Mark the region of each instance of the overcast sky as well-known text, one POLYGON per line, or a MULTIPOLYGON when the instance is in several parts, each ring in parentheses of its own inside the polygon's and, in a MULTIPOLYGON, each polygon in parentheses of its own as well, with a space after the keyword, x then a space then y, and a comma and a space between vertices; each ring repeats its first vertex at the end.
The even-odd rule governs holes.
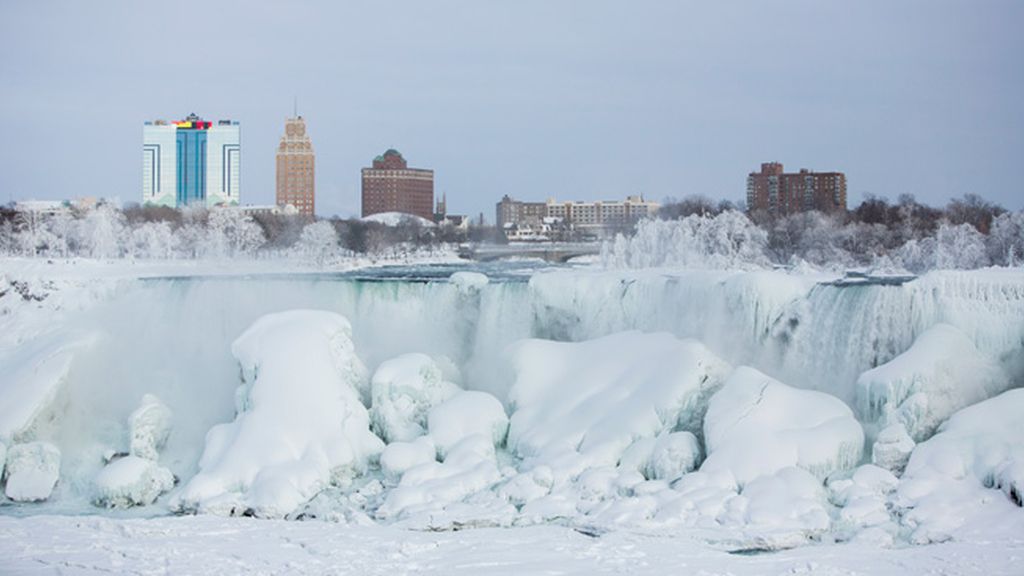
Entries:
POLYGON ((137 201, 141 195, 142 123, 149 119, 180 119, 192 111, 208 119, 237 119, 242 125, 242 202, 268 205, 274 198, 274 152, 296 96, 317 153, 317 209, 323 215, 359 213, 359 170, 389 146, 399 149, 412 166, 435 169, 435 194, 447 193, 450 212, 492 215, 503 193, 523 200, 620 198, 635 193, 657 200, 694 194, 741 200, 747 174, 765 161, 780 161, 788 168, 846 172, 851 208, 868 192, 893 198, 906 192, 935 205, 972 191, 1013 209, 1024 209, 1024 1, 979 0, 719 2, 645 1, 396 1, 66 2, 2 0, 0 4, 0 115, 4 135, 0 166, 0 199, 57 199, 93 195, 137 201))

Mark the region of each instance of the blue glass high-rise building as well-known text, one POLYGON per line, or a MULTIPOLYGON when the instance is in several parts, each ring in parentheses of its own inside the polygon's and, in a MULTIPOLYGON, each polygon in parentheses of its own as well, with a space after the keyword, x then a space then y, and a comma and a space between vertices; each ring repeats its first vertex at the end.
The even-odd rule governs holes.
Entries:
POLYGON ((240 128, 238 122, 223 120, 213 123, 192 114, 182 121, 176 122, 157 121, 145 123, 143 153, 143 204, 182 207, 190 205, 238 205, 240 201, 240 128))

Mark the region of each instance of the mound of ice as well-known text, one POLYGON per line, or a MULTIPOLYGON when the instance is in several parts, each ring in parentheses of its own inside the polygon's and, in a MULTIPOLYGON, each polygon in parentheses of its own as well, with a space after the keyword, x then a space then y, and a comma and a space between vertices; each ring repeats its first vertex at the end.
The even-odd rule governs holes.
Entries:
POLYGON ((49 498, 59 478, 61 455, 59 448, 45 442, 32 442, 13 446, 8 450, 6 466, 6 482, 5 493, 11 500, 23 502, 43 501, 49 498))
POLYGON ((460 271, 452 274, 449 278, 449 283, 454 284, 461 293, 468 293, 480 290, 489 283, 489 279, 485 274, 467 271, 460 271))
POLYGON ((112 508, 126 508, 134 506, 152 504, 160 495, 173 487, 174 481, 172 473, 167 469, 158 465, 151 460, 138 456, 130 455, 114 461, 107 465, 97 476, 94 482, 96 492, 93 500, 97 505, 112 508))
POLYGON ((332 483, 343 483, 365 470, 370 460, 379 454, 384 444, 369 431, 369 415, 360 401, 359 391, 365 381, 365 368, 354 353, 349 322, 338 314, 323 311, 299 310, 267 315, 258 320, 232 344, 232 350, 241 367, 244 382, 236 396, 239 410, 234 422, 215 426, 207 435, 205 450, 199 463, 200 471, 171 502, 172 509, 231 514, 249 511, 258 516, 284 516, 332 483))
POLYGON ((0 442, 0 479, 3 478, 6 467, 7 453, 7 449, 6 445, 2 442, 0 442))
POLYGON ((730 367, 697 341, 679 339, 669 334, 628 331, 585 342, 567 343, 526 339, 509 348, 514 380, 509 396, 512 406, 508 442, 509 449, 520 456, 563 468, 576 467, 574 475, 584 468, 599 465, 615 467, 626 449, 638 439, 654 437, 664 432, 681 431, 700 432, 708 399, 724 382, 730 367), (582 461, 564 456, 574 450, 585 457, 582 461))
POLYGON ((141 405, 129 416, 130 438, 130 454, 153 461, 157 460, 159 451, 165 444, 171 429, 171 410, 154 395, 147 394, 142 397, 141 405))
POLYGON ((428 418, 428 427, 430 435, 436 445, 438 454, 442 459, 457 444, 467 437, 478 434, 490 439, 495 447, 503 444, 508 430, 509 420, 500 401, 489 393, 478 391, 461 391, 429 411, 428 418))
POLYGON ((876 422, 881 429, 891 424, 902 424, 912 439, 919 442, 929 437, 942 422, 957 410, 990 397, 1006 389, 1010 381, 997 364, 979 351, 964 332, 947 324, 937 324, 921 334, 910 348, 889 362, 863 373, 857 381, 856 398, 858 410, 865 422, 876 422))
POLYGON ((866 464, 857 468, 849 478, 829 479, 828 488, 832 502, 839 507, 835 527, 839 535, 845 539, 853 537, 867 529, 872 529, 874 537, 884 543, 891 543, 897 528, 889 512, 888 505, 889 495, 897 488, 899 481, 890 471, 872 464, 866 464))
POLYGON ((411 353, 383 362, 374 373, 371 384, 371 405, 369 413, 373 429, 386 443, 399 441, 408 442, 426 433, 427 416, 430 409, 446 400, 461 390, 458 386, 445 380, 443 370, 435 361, 425 354, 411 353))
POLYGON ((771 474, 790 466, 800 467, 821 480, 834 472, 852 468, 861 458, 864 440, 863 431, 850 409, 840 400, 823 392, 796 389, 785 385, 749 367, 739 367, 711 399, 704 422, 705 444, 708 456, 701 468, 702 472, 729 472, 738 485, 742 486, 762 475, 771 474))
POLYGON ((437 449, 431 437, 423 436, 411 442, 394 442, 386 446, 380 456, 380 464, 381 470, 387 479, 394 481, 400 480, 406 471, 414 467, 431 462, 435 462, 437 458, 437 449))
MULTIPOLYGON (((1006 514, 1016 506, 1021 506, 1024 493, 1024 411, 1024 389, 1015 389, 957 412, 940 427, 936 435, 916 447, 910 458, 897 493, 899 505, 907 510, 903 517, 904 524, 914 530, 912 540, 920 543, 946 540, 966 519, 990 512, 994 515, 1006 514), (1007 496, 992 499, 990 487, 1001 490, 1007 496)), ((1019 508, 1012 513, 1020 514, 1019 508)))

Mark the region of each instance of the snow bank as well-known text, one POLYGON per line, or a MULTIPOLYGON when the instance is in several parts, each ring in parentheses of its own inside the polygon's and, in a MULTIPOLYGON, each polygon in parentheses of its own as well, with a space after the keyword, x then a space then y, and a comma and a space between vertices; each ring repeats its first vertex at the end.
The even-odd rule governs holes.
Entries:
POLYGON ((862 418, 867 422, 875 422, 881 427, 901 423, 912 439, 919 442, 929 437, 942 422, 957 410, 990 397, 1006 389, 1010 381, 995 362, 979 352, 967 335, 955 327, 945 324, 937 324, 921 334, 909 349, 889 362, 863 373, 857 381, 857 406, 862 418))
POLYGON ((129 455, 114 461, 107 465, 97 476, 94 483, 96 492, 93 500, 97 505, 112 508, 126 508, 134 506, 152 504, 160 495, 173 487, 174 481, 172 473, 149 459, 133 455, 129 455))
POLYGON ((60 450, 53 445, 45 442, 32 442, 25 444, 18 444, 11 447, 8 452, 6 466, 6 482, 5 493, 11 500, 23 502, 32 502, 45 500, 49 498, 59 478, 61 455, 60 450))
POLYGON ((522 457, 533 457, 539 464, 551 460, 560 468, 571 466, 615 466, 626 449, 638 439, 655 437, 663 432, 682 431, 700 432, 708 398, 725 380, 729 367, 697 341, 678 339, 667 333, 646 334, 630 331, 580 343, 566 343, 527 339, 512 346, 509 355, 515 377, 509 396, 512 407, 508 440, 509 449, 522 457), (577 452, 585 458, 578 462, 565 456, 566 451, 577 452))
POLYGON ((863 432, 852 412, 841 400, 821 392, 791 388, 749 367, 741 367, 736 369, 722 388, 711 398, 704 421, 705 443, 708 456, 701 468, 702 472, 727 472, 740 487, 762 475, 769 475, 789 466, 802 468, 821 480, 834 472, 852 468, 860 460, 864 441, 863 432))
POLYGON ((460 390, 458 386, 445 380, 442 368, 426 354, 412 353, 383 362, 374 373, 371 384, 371 394, 372 402, 369 413, 374 432, 387 443, 398 441, 408 442, 424 434, 427 426, 427 415, 431 408, 450 398, 460 390))
POLYGON ((876 465, 898 474, 902 473, 916 444, 906 431, 902 424, 894 424, 882 429, 872 447, 872 462, 876 465))
POLYGON ((379 454, 384 444, 369 431, 369 417, 358 395, 367 375, 365 369, 355 354, 348 320, 337 314, 323 311, 299 310, 267 315, 256 321, 231 347, 241 367, 244 384, 238 389, 238 415, 233 423, 217 425, 207 435, 205 451, 199 463, 200 471, 171 502, 172 509, 231 514, 248 511, 259 516, 284 516, 333 482, 340 483, 365 470, 370 460, 379 454))
POLYGON ((374 222, 389 226, 396 226, 408 224, 426 227, 434 227, 435 223, 431 221, 415 215, 401 212, 382 212, 363 217, 362 220, 366 222, 374 222))
POLYGON ((700 462, 702 454, 701 446, 696 436, 689 432, 685 431, 665 434, 660 435, 652 446, 649 458, 644 469, 644 476, 648 479, 654 479, 673 480, 695 469, 700 462))
POLYGON ((158 457, 158 452, 164 445, 170 433, 172 415, 170 409, 155 396, 147 393, 142 399, 141 405, 129 416, 130 438, 130 454, 146 459, 155 461, 158 457))
POLYGON ((504 444, 509 425, 509 420, 500 401, 488 393, 477 391, 462 391, 430 410, 428 417, 428 425, 430 436, 436 445, 438 455, 443 459, 451 449, 465 438, 478 434, 488 438, 495 447, 504 444))
POLYGON ((1019 514, 1024 492, 1024 410, 1024 389, 1015 389, 957 412, 940 427, 936 435, 917 446, 910 458, 898 490, 898 503, 905 511, 903 518, 904 524, 913 530, 912 540, 920 543, 947 540, 966 519, 985 514, 1019 514), (1000 490, 1007 496, 993 499, 990 487, 1000 490))

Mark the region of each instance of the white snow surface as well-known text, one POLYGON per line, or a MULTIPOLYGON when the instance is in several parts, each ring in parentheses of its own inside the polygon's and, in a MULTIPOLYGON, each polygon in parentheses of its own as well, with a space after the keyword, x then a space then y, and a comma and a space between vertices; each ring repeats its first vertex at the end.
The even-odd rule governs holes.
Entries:
POLYGON ((5 481, 5 495, 12 500, 20 502, 33 502, 45 500, 49 498, 59 478, 61 454, 58 448, 49 443, 36 441, 24 444, 17 444, 8 449, 6 462, 5 481))
POLYGON ((701 468, 702 473, 728 472, 739 486, 743 486, 761 476, 773 474, 789 466, 798 466, 821 480, 836 472, 853 468, 861 458, 864 440, 863 430, 850 409, 839 399, 821 392, 796 389, 785 385, 749 367, 741 367, 736 369, 722 388, 711 398, 704 423, 705 440, 708 456, 701 468))
POLYGON ((1021 537, 1004 525, 982 530, 977 538, 920 547, 880 547, 875 543, 820 544, 768 554, 730 555, 728 546, 712 546, 688 533, 665 535, 622 530, 594 537, 564 526, 489 528, 453 532, 409 531, 390 526, 369 526, 205 516, 145 519, 119 519, 89 516, 39 516, 20 518, 0 516, 0 572, 19 576, 50 573, 91 574, 126 573, 220 576, 228 574, 348 574, 364 576, 394 576, 402 574, 442 574, 454 576, 519 576, 525 574, 555 574, 581 576, 612 574, 725 576, 806 575, 837 576, 905 576, 909 574, 1006 575, 1020 574, 1021 537))
POLYGON ((384 444, 369 431, 369 417, 358 392, 365 386, 366 370, 354 353, 349 322, 337 313, 309 310, 300 310, 268 315, 256 321, 231 347, 241 367, 244 382, 238 392, 238 415, 233 423, 218 425, 209 432, 198 472, 171 503, 176 509, 228 514, 250 511, 256 515, 278 517, 288 514, 332 483, 344 482, 365 471, 371 458, 379 456, 384 444))
POLYGON ((909 349, 887 363, 865 372, 857 380, 857 408, 866 422, 876 422, 881 429, 892 424, 901 424, 913 440, 919 442, 931 436, 939 425, 957 410, 998 394, 1010 386, 1010 380, 995 360, 981 353, 963 331, 947 324, 940 323, 933 326, 918 337, 909 349))

